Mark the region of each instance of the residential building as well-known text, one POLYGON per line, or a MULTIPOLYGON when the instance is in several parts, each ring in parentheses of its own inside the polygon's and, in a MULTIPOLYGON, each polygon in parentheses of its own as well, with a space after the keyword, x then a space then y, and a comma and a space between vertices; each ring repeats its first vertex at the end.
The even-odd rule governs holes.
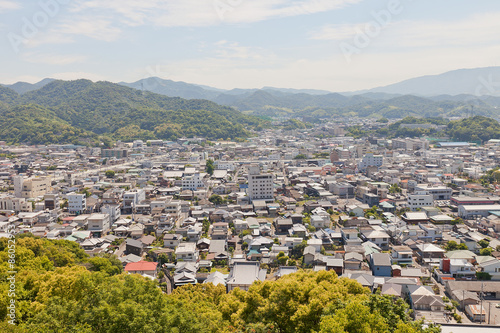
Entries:
POLYGON ((261 173, 259 165, 252 165, 248 167, 248 195, 251 200, 259 200, 272 201, 274 197, 274 190, 273 173, 261 173))
POLYGON ((71 214, 81 214, 85 212, 86 208, 86 196, 85 194, 81 194, 75 193, 74 192, 67 195, 68 201, 68 212, 71 214))

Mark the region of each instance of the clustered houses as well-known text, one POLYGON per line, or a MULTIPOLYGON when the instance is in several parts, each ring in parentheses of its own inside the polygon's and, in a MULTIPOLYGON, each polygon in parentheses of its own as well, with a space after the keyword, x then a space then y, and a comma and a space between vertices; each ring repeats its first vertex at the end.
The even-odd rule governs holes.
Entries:
MULTIPOLYGON (((356 139, 346 136, 342 126, 335 124, 323 124, 313 129, 285 131, 268 130, 244 143, 223 141, 209 142, 202 138, 126 143, 118 142, 111 150, 70 145, 37 146, 33 147, 0 145, 0 152, 14 157, 0 159, 0 235, 13 224, 18 232, 54 239, 65 239, 76 242, 90 255, 113 252, 123 264, 126 272, 164 280, 173 288, 186 284, 209 283, 226 285, 228 291, 237 288, 247 290, 254 281, 277 278, 300 269, 329 270, 355 280, 374 291, 408 300, 415 317, 445 323, 445 296, 460 303, 460 309, 472 320, 483 320, 481 301, 500 299, 500 191, 494 186, 477 182, 485 172, 497 166, 500 147, 494 141, 481 146, 442 144, 433 147, 425 139, 356 139)), ((367 120, 346 120, 350 125, 379 126, 367 120)))

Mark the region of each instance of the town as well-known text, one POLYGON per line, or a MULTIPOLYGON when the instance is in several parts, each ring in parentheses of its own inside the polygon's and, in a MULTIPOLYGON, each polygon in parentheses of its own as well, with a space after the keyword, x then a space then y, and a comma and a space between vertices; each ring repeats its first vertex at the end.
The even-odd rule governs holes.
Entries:
MULTIPOLYGON (((125 272, 142 275, 157 282, 166 294, 185 284, 211 283, 225 286, 228 292, 236 288, 247 290, 256 281, 275 280, 300 270, 333 271, 339 276, 353 279, 374 292, 408 301, 414 319, 438 324, 455 323, 500 324, 500 197, 499 180, 500 139, 474 143, 414 138, 352 137, 347 130, 348 126, 358 125, 365 129, 384 126, 371 119, 346 118, 334 123, 319 124, 307 129, 267 129, 246 140, 226 140, 210 141, 204 138, 183 138, 173 141, 158 140, 119 142, 109 149, 72 145, 11 146, 0 141, 0 237, 8 237, 8 233, 31 234, 36 237, 75 242, 90 256, 113 255, 122 263, 125 272)), ((409 128, 424 127, 429 124, 401 124, 409 128)))

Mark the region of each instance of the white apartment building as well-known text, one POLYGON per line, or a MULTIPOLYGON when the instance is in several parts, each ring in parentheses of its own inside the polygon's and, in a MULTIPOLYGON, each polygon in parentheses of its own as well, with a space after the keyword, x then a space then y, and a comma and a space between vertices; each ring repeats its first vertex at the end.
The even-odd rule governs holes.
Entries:
POLYGON ((419 208, 430 206, 434 206, 434 199, 433 195, 426 191, 418 191, 413 194, 409 194, 408 197, 408 207, 413 211, 417 210, 419 208))
POLYGON ((426 191, 434 197, 434 200, 450 200, 451 198, 452 193, 452 189, 448 187, 444 186, 434 186, 427 184, 420 184, 415 187, 415 191, 426 191))
POLYGON ((110 217, 110 221, 111 225, 113 223, 120 218, 121 214, 120 205, 114 204, 116 205, 111 205, 106 205, 101 208, 101 213, 106 214, 108 214, 110 217))
POLYGON ((108 214, 100 214, 96 213, 89 216, 87 220, 88 230, 95 234, 99 237, 106 233, 109 230, 110 226, 110 218, 108 214))
POLYGON ((67 195, 68 199, 68 212, 71 214, 81 214, 85 211, 86 207, 86 195, 84 194, 79 194, 72 192, 67 195))
POLYGON ((370 166, 374 166, 379 167, 383 165, 383 156, 381 155, 375 155, 372 153, 369 153, 365 154, 362 160, 359 164, 358 167, 360 171, 364 171, 366 168, 370 166))
POLYGON ((225 161, 221 160, 216 160, 214 163, 214 165, 215 169, 220 170, 224 170, 233 171, 237 168, 236 167, 234 162, 225 161))
POLYGON ((260 169, 258 165, 253 165, 248 167, 248 195, 251 200, 261 200, 272 201, 274 197, 274 187, 273 176, 271 173, 265 174, 260 173, 260 169))
POLYGON ((206 186, 203 180, 203 176, 198 172, 197 172, 190 174, 186 173, 183 178, 182 181, 182 189, 184 190, 188 189, 194 191, 200 188, 204 188, 206 186))
POLYGON ((123 209, 126 210, 131 210, 137 205, 146 199, 145 191, 141 189, 137 189, 139 190, 125 192, 123 196, 123 209))
POLYGON ((172 200, 165 203, 163 211, 164 213, 169 214, 176 218, 180 216, 181 212, 181 201, 177 200, 172 200))

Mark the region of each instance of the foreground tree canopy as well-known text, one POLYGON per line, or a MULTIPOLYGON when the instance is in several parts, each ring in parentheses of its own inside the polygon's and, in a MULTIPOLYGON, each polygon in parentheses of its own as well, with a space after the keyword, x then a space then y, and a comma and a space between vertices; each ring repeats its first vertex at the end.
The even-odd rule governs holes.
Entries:
POLYGON ((10 325, 7 318, 8 292, 8 254, 7 239, 0 239, 0 316, 2 320, 0 332, 129 332, 133 333, 182 332, 396 332, 440 332, 437 327, 423 329, 420 322, 411 322, 407 314, 407 306, 403 300, 372 294, 353 279, 339 278, 332 272, 301 272, 286 276, 278 280, 255 283, 248 292, 237 289, 226 295, 225 287, 206 284, 177 288, 172 295, 165 295, 155 282, 137 275, 127 275, 122 272, 120 263, 113 257, 90 258, 74 243, 67 241, 53 241, 26 236, 16 238, 17 275, 16 280, 16 326, 10 325))

